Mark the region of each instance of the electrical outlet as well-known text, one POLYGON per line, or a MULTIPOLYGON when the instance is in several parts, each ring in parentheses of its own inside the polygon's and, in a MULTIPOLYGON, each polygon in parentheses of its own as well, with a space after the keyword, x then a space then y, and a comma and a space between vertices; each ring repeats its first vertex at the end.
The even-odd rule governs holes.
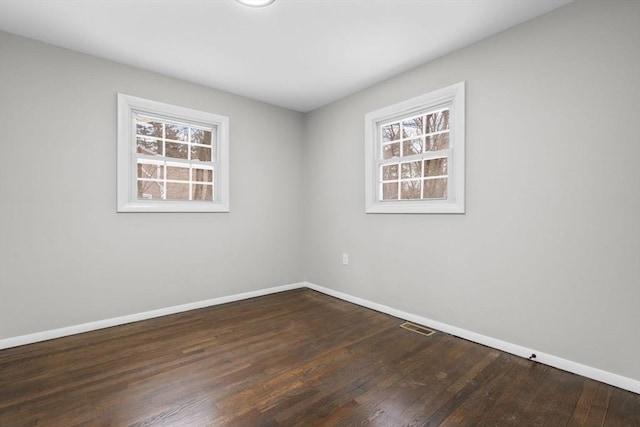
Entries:
POLYGON ((348 266, 349 264, 349 255, 347 253, 343 253, 342 257, 342 261, 343 265, 348 266))

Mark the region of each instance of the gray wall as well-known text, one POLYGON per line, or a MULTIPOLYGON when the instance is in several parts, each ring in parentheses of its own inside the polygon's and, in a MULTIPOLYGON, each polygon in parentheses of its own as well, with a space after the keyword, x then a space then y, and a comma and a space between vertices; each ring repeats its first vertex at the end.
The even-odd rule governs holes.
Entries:
POLYGON ((468 330, 632 378, 640 379, 640 134, 640 64, 639 3, 634 1, 600 2, 576 2, 311 113, 305 117, 305 167, 306 275, 310 282, 468 330), (467 213, 463 215, 365 215, 364 188, 363 117, 365 113, 465 79, 467 83, 467 213), (350 253, 350 266, 341 265, 341 253, 350 253))
POLYGON ((298 113, 4 33, 0 33, 0 296, 0 337, 4 338, 296 282, 303 280, 301 190, 301 168, 302 116, 298 113), (225 214, 116 214, 116 96, 120 92, 229 116, 230 120, 231 213, 225 214))

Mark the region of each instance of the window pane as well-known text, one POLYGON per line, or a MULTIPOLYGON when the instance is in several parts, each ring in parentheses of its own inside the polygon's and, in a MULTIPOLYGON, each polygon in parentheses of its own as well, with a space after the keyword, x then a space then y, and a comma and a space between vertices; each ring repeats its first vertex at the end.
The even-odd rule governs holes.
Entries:
POLYGON ((195 146, 191 146, 191 159, 195 160, 206 161, 211 161, 211 148, 207 147, 195 146))
POLYGON ((213 201, 213 185, 197 184, 193 184, 193 189, 192 200, 200 200, 213 201))
POLYGON ((142 163, 138 160, 137 171, 137 178, 159 179, 163 179, 163 170, 164 168, 162 164, 152 164, 142 163))
POLYGON ((436 135, 427 137, 426 142, 426 151, 436 151, 450 148, 449 147, 449 132, 436 135))
POLYGON ((152 155, 162 155, 162 142, 154 140, 155 139, 141 137, 137 137, 136 142, 137 140, 137 153, 141 154, 152 155))
POLYGON ((438 178, 434 179, 424 180, 424 199, 447 199, 447 178, 438 178))
POLYGON ((188 157, 188 145, 186 144, 178 143, 166 142, 166 157, 185 159, 189 158, 188 157))
POLYGON ((174 124, 167 123, 165 127, 165 138, 168 139, 183 141, 188 142, 188 127, 174 124))
POLYGON ((392 183, 388 183, 382 184, 382 200, 397 200, 398 198, 398 184, 399 183, 396 182, 392 183))
POLYGON ((212 132, 210 131, 198 129, 190 129, 191 137, 191 142, 194 143, 206 145, 211 145, 212 139, 212 132))
POLYGON ((401 199, 421 199, 421 180, 413 180, 411 181, 401 182, 401 199))
POLYGON ((447 175, 448 171, 447 170, 448 163, 446 158, 441 158, 437 159, 425 160, 424 165, 424 177, 432 176, 447 175))
POLYGON ((382 141, 385 142, 392 141, 400 139, 400 123, 395 123, 382 127, 382 141))
POLYGON ((430 133, 449 129, 449 110, 444 110, 439 112, 433 113, 426 116, 426 133, 430 133))
POLYGON ((138 199, 162 199, 163 188, 161 181, 146 181, 138 180, 137 185, 138 189, 138 193, 137 195, 138 199))
POLYGON ((413 139, 403 142, 403 156, 406 156, 423 153, 423 141, 420 137, 419 139, 413 139))
POLYGON ((190 181, 189 170, 189 166, 167 166, 166 171, 167 175, 167 179, 173 180, 190 181))
POLYGON ((137 117, 136 124, 136 131, 138 135, 153 136, 158 138, 162 138, 163 134, 162 128, 163 124, 160 122, 153 121, 152 119, 140 117, 137 117))
POLYGON ((422 178, 422 161, 416 161, 414 162, 401 163, 401 178, 405 179, 408 178, 422 178))
POLYGON ((382 167, 382 181, 397 180, 398 178, 398 170, 399 166, 398 164, 395 164, 391 165, 387 165, 382 167))
POLYGON ((194 167, 192 170, 192 181, 202 182, 206 182, 210 183, 213 182, 213 171, 210 169, 198 168, 194 167))
POLYGON ((409 138, 417 136, 422 134, 422 131, 424 116, 419 116, 421 117, 417 117, 410 119, 402 121, 403 129, 403 138, 409 138))
POLYGON ((187 183, 184 184, 180 183, 167 183, 167 189, 166 200, 189 200, 189 184, 187 183))
POLYGON ((383 159, 387 159, 395 157, 400 157, 400 144, 399 142, 397 143, 392 143, 387 145, 383 145, 382 150, 383 148, 383 159))

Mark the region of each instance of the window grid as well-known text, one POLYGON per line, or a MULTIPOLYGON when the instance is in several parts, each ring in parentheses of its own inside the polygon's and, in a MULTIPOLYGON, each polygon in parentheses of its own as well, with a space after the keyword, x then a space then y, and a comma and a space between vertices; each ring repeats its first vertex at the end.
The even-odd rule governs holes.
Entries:
POLYGON ((379 185, 378 196, 380 201, 419 200, 447 199, 448 195, 448 187, 446 183, 449 177, 448 168, 448 160, 451 154, 451 148, 449 116, 450 110, 448 106, 394 119, 380 124, 378 128, 379 144, 378 157, 379 185), (426 162, 434 159, 445 159, 444 168, 448 173, 425 176, 426 162), (437 197, 433 197, 427 193, 426 181, 433 181, 437 186, 436 180, 444 180, 445 188, 437 197), (447 148, 436 150, 430 150, 427 141, 440 135, 447 135, 447 148), (402 165, 410 164, 420 161, 420 169, 419 174, 407 178, 402 176, 402 165), (419 185, 419 197, 403 197, 403 184, 408 185, 419 185), (397 165, 397 176, 391 179, 384 179, 383 168, 397 165), (420 153, 405 152, 406 143, 418 141, 420 148, 420 153), (398 143, 398 156, 392 154, 390 158, 385 158, 385 147, 390 147, 398 143), (396 183, 395 197, 385 197, 385 185, 389 186, 396 183), (417 126, 410 126, 410 131, 406 131, 407 123, 415 122, 418 118, 420 123, 419 130, 415 132, 417 126), (428 125, 430 117, 433 117, 435 128, 429 132, 428 125), (444 129, 438 129, 441 125, 439 120, 445 120, 444 129), (385 135, 385 129, 389 129, 392 135, 385 135), (397 134, 394 132, 397 125, 397 134))
MULTIPOLYGON (((399 118, 379 126, 382 128, 399 123, 399 129, 398 133, 400 137, 392 140, 386 141, 383 140, 384 138, 381 131, 381 150, 385 147, 396 143, 400 143, 401 157, 407 157, 403 152, 404 148, 404 142, 419 139, 423 142, 429 137, 450 133, 450 128, 430 132, 426 133, 427 120, 422 119, 420 132, 421 133, 404 137, 406 122, 419 118, 424 118, 434 114, 441 113, 445 111, 449 112, 449 108, 447 107, 435 110, 431 110, 415 115, 399 118)), ((429 152, 426 148, 426 144, 423 143, 423 147, 421 152, 429 152)), ((383 151, 380 152, 380 157, 383 158, 383 151)))
POLYGON ((154 179, 148 177, 140 176, 140 169, 145 173, 144 168, 137 168, 136 177, 138 184, 138 200, 150 199, 153 197, 145 197, 145 193, 140 191, 140 183, 155 183, 159 186, 160 200, 194 200, 194 186, 200 186, 206 198, 197 200, 215 200, 215 194, 214 189, 216 148, 215 143, 216 128, 199 126, 189 123, 181 123, 145 114, 134 113, 136 148, 134 155, 136 165, 154 165, 160 167, 155 171, 163 177, 154 179), (188 198, 167 199, 167 192, 168 184, 188 185, 188 198), (141 149, 139 140, 146 142, 154 141, 161 144, 162 150, 159 155, 137 153, 141 149), (139 133, 139 126, 146 127, 150 122, 162 125, 162 137, 147 135, 139 133), (168 156, 167 144, 178 144, 186 146, 186 159, 168 156), (176 126, 183 129, 186 134, 186 141, 167 137, 167 126, 176 126), (187 169, 188 176, 185 180, 169 178, 169 167, 187 169), (192 138, 193 131, 201 131, 209 134, 210 145, 194 142, 192 138), (208 157, 212 160, 206 161, 192 158, 193 148, 200 147, 209 150, 208 157), (209 179, 199 181, 193 174, 198 170, 211 171, 209 179), (212 198, 208 198, 209 189, 212 198))
MULTIPOLYGON (((399 174, 398 178, 390 179, 384 179, 383 168, 386 166, 398 165, 399 170, 403 163, 412 163, 410 162, 403 162, 401 163, 390 163, 380 166, 380 172, 381 180, 380 193, 379 197, 383 201, 383 195, 382 191, 384 184, 391 184, 395 183, 397 187, 397 194, 401 195, 401 187, 402 183, 418 182, 420 186, 421 199, 433 199, 432 197, 428 197, 425 193, 425 181, 441 179, 448 179, 448 174, 421 176, 418 178, 402 178, 399 174)), ((421 162, 421 175, 423 175, 425 166, 421 162)), ((437 157, 440 159, 447 159, 447 157, 437 157)), ((398 200, 398 198, 388 199, 389 200, 398 200)), ((426 162, 428 159, 423 161, 426 162)))

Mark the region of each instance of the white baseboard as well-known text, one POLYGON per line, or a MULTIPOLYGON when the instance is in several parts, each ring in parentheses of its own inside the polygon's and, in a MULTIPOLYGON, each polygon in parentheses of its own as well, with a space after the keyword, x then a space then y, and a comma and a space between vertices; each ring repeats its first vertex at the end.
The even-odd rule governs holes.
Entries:
POLYGON ((129 323, 202 308, 256 297, 304 287, 306 283, 295 283, 286 285, 248 292, 180 305, 153 310, 114 318, 107 319, 45 331, 3 339, 0 339, 0 349, 14 347, 62 337, 129 323))
POLYGON ((537 362, 541 363, 589 378, 640 394, 640 381, 605 371, 528 348, 483 335, 396 309, 314 284, 306 282, 302 282, 201 301, 139 313, 46 331, 3 339, 0 339, 0 349, 14 347, 62 337, 172 314, 261 296, 304 287, 365 307, 416 323, 456 336, 525 358, 535 353, 537 362))
POLYGON ((399 310, 311 283, 305 283, 306 287, 337 298, 419 324, 490 347, 510 353, 527 359, 532 354, 536 354, 536 361, 553 367, 573 373, 640 394, 640 381, 568 360, 525 347, 500 340, 423 317, 399 310))

